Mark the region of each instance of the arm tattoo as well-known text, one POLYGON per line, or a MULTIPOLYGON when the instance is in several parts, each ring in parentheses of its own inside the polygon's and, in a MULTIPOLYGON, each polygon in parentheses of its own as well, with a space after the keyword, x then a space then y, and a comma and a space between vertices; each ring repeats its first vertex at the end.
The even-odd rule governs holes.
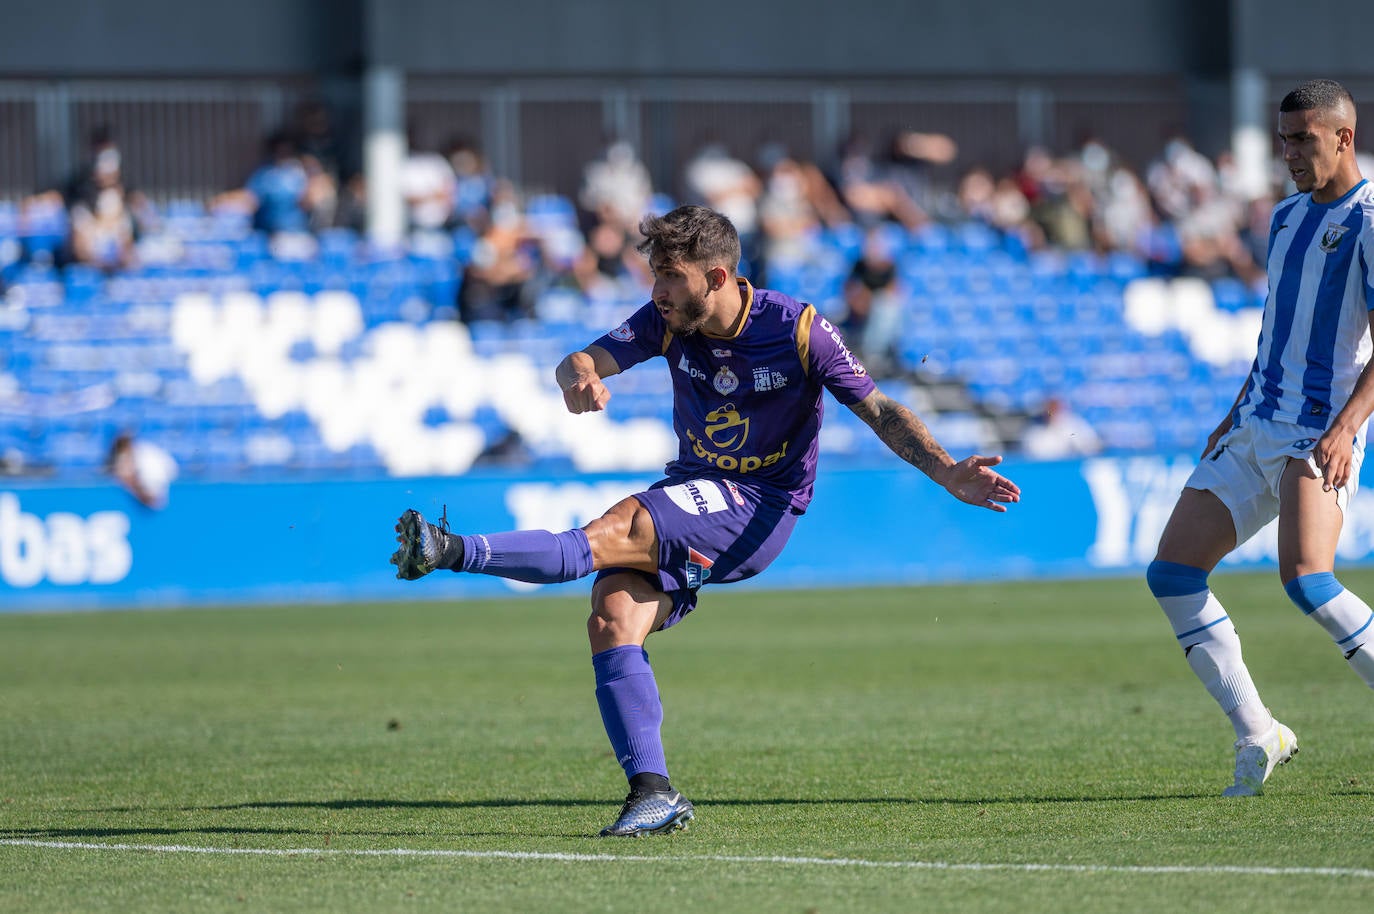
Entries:
POLYGON ((878 391, 872 396, 850 407, 896 455, 928 475, 949 459, 948 453, 933 437, 924 423, 910 409, 878 391))

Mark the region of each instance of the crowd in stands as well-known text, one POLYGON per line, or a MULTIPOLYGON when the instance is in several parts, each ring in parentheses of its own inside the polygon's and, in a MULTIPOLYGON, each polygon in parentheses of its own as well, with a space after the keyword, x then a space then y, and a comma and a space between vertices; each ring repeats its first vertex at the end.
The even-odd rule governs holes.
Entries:
MULTIPOLYGON (((1210 160, 1181 137, 1171 139, 1142 172, 1099 141, 1091 138, 1064 156, 1029 148, 1018 167, 1001 173, 960 160, 957 145, 947 136, 902 131, 879 153, 869 137, 853 136, 840 151, 832 173, 776 144, 752 151, 749 162, 720 142, 706 143, 683 167, 678 202, 701 202, 730 216, 744 241, 746 269, 763 282, 771 264, 805 262, 818 231, 848 225, 871 231, 893 226, 913 231, 931 222, 979 221, 1029 248, 1131 253, 1149 264, 1153 273, 1260 281, 1268 212, 1281 188, 1259 197, 1241 192, 1229 153, 1210 160), (958 178, 937 182, 934 172, 958 178)), ((459 305, 465 320, 529 315, 528 284, 565 283, 591 295, 608 283, 645 281, 644 267, 632 252, 640 216, 670 203, 669 189, 656 187, 631 143, 616 141, 586 167, 576 202, 579 237, 542 233, 530 225, 522 189, 491 173, 476 142, 460 137, 441 149, 410 148, 399 176, 411 228, 417 237, 460 230, 473 238, 459 305)), ((277 238, 336 228, 365 232, 366 190, 361 172, 345 167, 323 105, 305 105, 292 130, 277 131, 265 141, 263 161, 240 186, 205 201, 210 211, 248 214, 254 228, 277 238)), ((158 215, 143 194, 125 183, 117 136, 104 126, 93 133, 86 162, 62 187, 24 200, 22 217, 49 221, 60 207, 66 234, 55 258, 113 273, 135 265, 139 239, 155 229, 158 215)), ((882 288, 882 272, 867 258, 855 266, 852 308, 866 313, 882 288)), ((865 247, 865 254, 880 259, 879 242, 865 247)))
MULTIPOLYGON (((576 194, 558 195, 516 186, 490 169, 477 142, 458 137, 441 149, 410 148, 399 181, 409 220, 407 249, 452 265, 451 301, 431 301, 432 317, 450 314, 468 326, 548 320, 550 301, 616 305, 622 313, 645 300, 651 279, 635 248, 641 216, 683 202, 703 203, 727 214, 740 231, 745 256, 741 271, 759 285, 770 285, 814 299, 879 377, 913 377, 913 362, 897 351, 911 313, 910 240, 933 226, 973 226, 995 238, 1000 249, 1128 257, 1145 276, 1225 279, 1256 294, 1263 282, 1268 213, 1284 189, 1280 171, 1261 196, 1243 192, 1229 154, 1209 158, 1178 136, 1140 170, 1095 138, 1060 156, 1040 148, 1027 149, 1017 167, 1001 172, 961 159, 957 145, 946 135, 902 131, 880 147, 861 135, 846 141, 831 170, 776 144, 743 154, 723 142, 708 142, 690 158, 673 188, 658 187, 633 145, 617 140, 586 165, 576 194), (808 268, 843 249, 842 281, 827 295, 807 289, 808 268)), ((328 239, 366 247, 366 182, 332 133, 325 108, 305 106, 294 127, 267 138, 261 163, 238 187, 191 205, 203 218, 235 220, 253 229, 276 258, 308 261, 328 239)), ((93 133, 84 165, 63 186, 22 201, 16 219, 27 228, 25 249, 0 251, 0 282, 28 263, 74 266, 109 277, 128 275, 154 262, 175 264, 180 253, 175 243, 162 246, 169 212, 126 183, 119 138, 106 127, 93 133)), ((1040 456, 1091 453, 1104 445, 1049 381, 1044 402, 1024 405, 1026 437, 1040 456)))

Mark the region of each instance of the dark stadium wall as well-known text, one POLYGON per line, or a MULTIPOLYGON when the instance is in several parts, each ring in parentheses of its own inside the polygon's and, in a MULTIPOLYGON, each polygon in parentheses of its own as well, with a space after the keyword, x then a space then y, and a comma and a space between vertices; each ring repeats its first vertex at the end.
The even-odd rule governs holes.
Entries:
POLYGON ((498 4, 455 3, 450 0, 238 0, 230 4, 189 4, 175 0, 47 0, 41 3, 4 2, 0 46, 0 74, 8 77, 287 74, 355 72, 364 61, 397 66, 410 72, 462 75, 712 76, 993 76, 1079 74, 1223 76, 1236 64, 1284 75, 1318 72, 1374 76, 1374 57, 1366 48, 1374 27, 1374 4, 1312 0, 1301 7, 1302 40, 1294 41, 1294 7, 1274 0, 1162 0, 1121 5, 1093 0, 1050 0, 1040 3, 885 0, 791 0, 701 0, 692 4, 647 4, 625 0, 506 0, 498 4))
POLYGON ((539 0, 516 0, 474 8, 438 0, 394 0, 381 5, 390 14, 375 47, 378 57, 411 70, 471 74, 510 71, 679 76, 836 75, 1003 75, 1011 73, 1177 73, 1190 69, 1191 30, 1201 11, 1225 11, 1225 0, 1173 0, 1143 4, 1105 4, 1088 0, 1063 0, 1034 4, 858 0, 840 4, 818 0, 795 0, 785 5, 755 0, 702 0, 694 4, 660 5, 608 0, 556 3, 539 0))
POLYGON ((235 0, 231 3, 188 3, 177 0, 45 0, 31 3, 7 2, 1 4, 4 26, 0 30, 0 75, 12 77, 323 75, 359 70, 362 41, 362 0, 235 0))

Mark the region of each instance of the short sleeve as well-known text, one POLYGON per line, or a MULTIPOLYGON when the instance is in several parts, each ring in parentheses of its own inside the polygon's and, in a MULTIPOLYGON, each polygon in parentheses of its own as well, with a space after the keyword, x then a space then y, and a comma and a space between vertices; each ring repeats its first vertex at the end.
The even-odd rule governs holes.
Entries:
POLYGON ((617 327, 596 340, 593 344, 607 351, 622 371, 665 352, 669 336, 666 326, 656 307, 648 302, 617 327))
POLYGON ((860 402, 875 390, 876 386, 866 369, 845 343, 837 327, 809 308, 813 318, 799 329, 799 335, 805 334, 806 339, 797 341, 803 348, 809 372, 827 388, 840 403, 849 406, 860 402))

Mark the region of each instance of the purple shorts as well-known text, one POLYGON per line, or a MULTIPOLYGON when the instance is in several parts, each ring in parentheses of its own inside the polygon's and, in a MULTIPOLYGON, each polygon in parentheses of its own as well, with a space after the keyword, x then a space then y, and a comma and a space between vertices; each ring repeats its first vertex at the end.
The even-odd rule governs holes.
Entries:
MULTIPOLYGON (((673 611, 660 628, 670 628, 695 608, 698 589, 706 583, 729 583, 749 578, 761 572, 777 557, 788 540, 799 516, 790 503, 786 493, 774 493, 731 480, 675 477, 656 482, 649 490, 634 495, 652 517, 659 543, 659 570, 656 576, 646 575, 675 600, 673 611)), ((622 569, 604 569, 597 578, 622 569)))

